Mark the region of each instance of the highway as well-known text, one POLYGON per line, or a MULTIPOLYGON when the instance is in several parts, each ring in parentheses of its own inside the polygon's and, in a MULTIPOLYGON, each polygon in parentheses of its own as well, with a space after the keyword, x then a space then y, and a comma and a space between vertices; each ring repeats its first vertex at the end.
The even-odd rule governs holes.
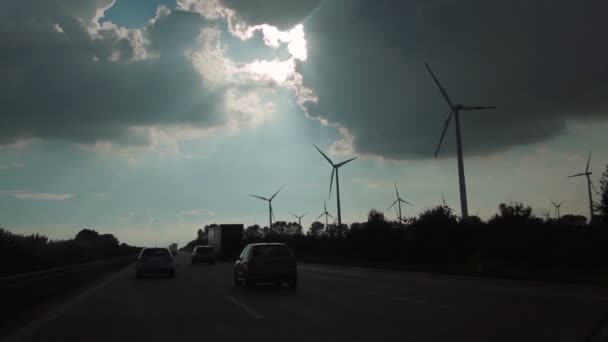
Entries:
POLYGON ((132 265, 64 300, 13 332, 4 341, 165 341, 178 340, 241 341, 245 340, 284 341, 397 341, 587 341, 594 328, 599 326, 608 312, 608 291, 604 288, 407 272, 302 264, 298 265, 300 287, 296 290, 271 286, 259 286, 251 290, 232 286, 232 264, 190 265, 188 255, 180 254, 177 258, 177 275, 175 279, 159 277, 136 279, 132 265))

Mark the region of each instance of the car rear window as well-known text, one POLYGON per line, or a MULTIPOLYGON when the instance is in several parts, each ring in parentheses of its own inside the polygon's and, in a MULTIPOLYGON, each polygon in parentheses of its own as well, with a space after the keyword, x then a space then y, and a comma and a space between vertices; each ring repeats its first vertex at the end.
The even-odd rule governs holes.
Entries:
POLYGON ((255 246, 253 253, 254 257, 258 256, 263 257, 289 257, 293 255, 287 246, 283 245, 267 245, 265 246, 255 246))
POLYGON ((163 248, 146 248, 142 253, 142 257, 157 256, 170 256, 170 254, 168 250, 163 248))
POLYGON ((208 253, 213 251, 213 248, 211 247, 197 247, 196 249, 196 253, 208 253))

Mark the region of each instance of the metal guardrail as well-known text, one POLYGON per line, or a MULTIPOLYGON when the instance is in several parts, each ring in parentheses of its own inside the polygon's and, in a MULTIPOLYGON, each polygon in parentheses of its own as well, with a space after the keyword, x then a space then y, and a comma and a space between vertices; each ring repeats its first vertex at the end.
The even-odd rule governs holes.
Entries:
POLYGON ((137 260, 135 255, 121 257, 43 270, 0 277, 0 304, 2 308, 0 312, 0 324, 11 319, 15 319, 21 314, 29 311, 43 302, 70 292, 86 285, 110 273, 128 265, 137 260))

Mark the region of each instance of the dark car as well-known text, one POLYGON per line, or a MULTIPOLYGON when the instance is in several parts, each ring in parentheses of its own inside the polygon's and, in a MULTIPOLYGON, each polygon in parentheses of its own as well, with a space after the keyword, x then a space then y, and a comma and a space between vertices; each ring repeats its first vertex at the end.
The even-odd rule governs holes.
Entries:
POLYGON ((136 277, 139 278, 146 274, 157 273, 166 274, 170 277, 175 277, 175 266, 174 259, 168 248, 144 248, 141 252, 137 259, 136 268, 136 277))
POLYGON ((193 265, 200 262, 204 262, 209 264, 213 264, 215 261, 214 249, 210 246, 196 246, 193 251, 191 257, 191 262, 193 265))
POLYGON ((287 245, 280 243, 257 243, 247 245, 243 250, 240 256, 235 263, 234 268, 234 283, 237 287, 243 284, 247 287, 251 287, 258 283, 271 282, 280 285, 286 282, 290 288, 297 288, 297 266, 295 257, 287 245))

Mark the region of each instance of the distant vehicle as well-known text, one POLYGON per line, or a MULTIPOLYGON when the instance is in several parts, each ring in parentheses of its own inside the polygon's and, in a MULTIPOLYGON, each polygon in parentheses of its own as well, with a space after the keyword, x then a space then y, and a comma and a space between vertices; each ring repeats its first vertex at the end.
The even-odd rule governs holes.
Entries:
POLYGON ((193 265, 200 262, 205 262, 211 264, 215 263, 215 258, 214 251, 213 247, 206 245, 202 246, 196 246, 193 251, 191 257, 191 262, 193 265))
POLYGON ((169 249, 171 252, 173 256, 177 256, 178 252, 178 247, 177 243, 173 243, 169 245, 169 249))
POLYGON ((244 228, 242 224, 219 224, 221 225, 213 226, 208 228, 208 243, 214 250, 215 257, 218 259, 232 259, 232 260, 238 256, 243 244, 243 234, 244 228))
POLYGON ((163 273, 168 275, 170 277, 175 277, 175 266, 174 259, 168 248, 144 248, 140 253, 137 259, 136 268, 136 277, 140 279, 143 275, 154 273, 154 274, 163 273))
POLYGON ((267 282, 272 282, 278 285, 283 283, 287 283, 289 287, 295 289, 297 286, 297 266, 295 257, 289 248, 284 243, 255 243, 246 246, 237 260, 234 265, 234 283, 237 287, 243 284, 247 287, 255 286, 256 283, 267 282))

